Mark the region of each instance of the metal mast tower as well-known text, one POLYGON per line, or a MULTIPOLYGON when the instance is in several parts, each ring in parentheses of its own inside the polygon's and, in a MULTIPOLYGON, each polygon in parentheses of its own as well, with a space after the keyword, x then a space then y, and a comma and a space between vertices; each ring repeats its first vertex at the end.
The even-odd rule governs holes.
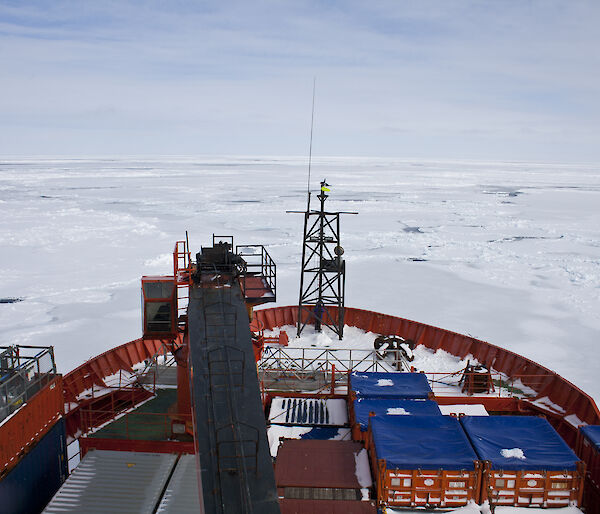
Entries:
POLYGON ((325 202, 328 197, 328 185, 324 179, 321 183, 320 193, 317 197, 320 201, 320 210, 310 210, 310 195, 309 193, 307 209, 304 213, 304 231, 297 331, 298 337, 306 325, 314 320, 315 330, 320 332, 324 324, 336 333, 341 341, 343 337, 344 319, 345 263, 342 257, 344 251, 340 243, 340 214, 358 214, 354 212, 326 212, 325 202), (330 308, 336 306, 336 311, 330 308))

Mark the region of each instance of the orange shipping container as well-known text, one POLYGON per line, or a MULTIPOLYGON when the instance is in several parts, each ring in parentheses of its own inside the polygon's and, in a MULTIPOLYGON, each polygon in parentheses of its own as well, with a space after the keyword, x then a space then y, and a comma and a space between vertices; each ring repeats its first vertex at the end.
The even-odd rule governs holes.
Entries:
POLYGON ((18 463, 21 457, 25 454, 49 431, 60 418, 64 411, 62 377, 57 375, 42 389, 30 398, 28 402, 0 425, 0 476, 7 472, 18 463))
POLYGON ((380 506, 401 507, 458 507, 466 505, 470 500, 478 501, 481 481, 481 464, 478 460, 458 422, 455 418, 443 416, 371 416, 368 433, 371 467, 376 479, 377 498, 380 506))

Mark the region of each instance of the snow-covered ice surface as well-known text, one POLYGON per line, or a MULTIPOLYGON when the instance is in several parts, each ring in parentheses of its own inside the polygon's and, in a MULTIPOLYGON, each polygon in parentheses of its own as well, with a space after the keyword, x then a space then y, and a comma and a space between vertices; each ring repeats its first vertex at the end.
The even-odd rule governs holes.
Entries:
MULTIPOLYGON (((600 203, 600 165, 420 161, 384 159, 332 158, 313 160, 314 185, 324 176, 332 187, 328 209, 357 210, 360 214, 342 219, 342 238, 347 264, 347 305, 406 317, 477 337, 520 353, 556 371, 600 400, 597 342, 600 338, 600 234, 597 207, 600 203)), ((295 304, 298 294, 302 215, 284 213, 305 208, 306 159, 200 157, 149 159, 5 159, 0 162, 0 298, 24 298, 22 302, 0 303, 0 344, 54 345, 59 369, 65 373, 88 358, 140 335, 139 276, 170 273, 173 243, 189 230, 193 250, 210 243, 212 233, 234 235, 236 243, 265 244, 278 265, 278 305, 295 304)))

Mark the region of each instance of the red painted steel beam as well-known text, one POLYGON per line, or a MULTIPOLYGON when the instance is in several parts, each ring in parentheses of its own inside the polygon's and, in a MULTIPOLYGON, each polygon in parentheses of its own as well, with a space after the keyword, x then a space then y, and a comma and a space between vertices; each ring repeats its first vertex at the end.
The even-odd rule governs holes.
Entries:
POLYGON ((162 453, 170 453, 191 454, 195 453, 193 442, 167 441, 134 440, 126 439, 109 439, 81 437, 79 440, 81 459, 90 449, 124 451, 162 453))

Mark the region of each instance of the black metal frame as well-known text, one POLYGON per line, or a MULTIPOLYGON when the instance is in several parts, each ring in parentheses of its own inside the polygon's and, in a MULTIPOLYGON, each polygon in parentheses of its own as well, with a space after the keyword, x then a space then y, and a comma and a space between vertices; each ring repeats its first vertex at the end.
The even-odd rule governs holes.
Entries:
POLYGON ((259 290, 264 288, 247 287, 246 280, 246 276, 261 276, 264 280, 267 286, 273 294, 272 301, 276 301, 276 265, 264 246, 255 244, 256 245, 237 245, 234 252, 243 259, 245 263, 245 268, 240 271, 240 282, 242 291, 246 296, 246 291, 259 290), (251 253, 242 251, 245 248, 259 248, 261 252, 251 253), (257 261, 260 256, 260 262, 257 261))
POLYGON ((304 213, 304 229, 297 330, 299 337, 304 327, 312 321, 317 331, 321 331, 323 324, 335 332, 340 340, 343 339, 345 291, 345 261, 341 258, 340 231, 340 214, 347 214, 340 212, 326 212, 325 207, 325 202, 328 197, 325 191, 327 185, 324 180, 321 184, 321 192, 317 197, 320 201, 320 210, 310 210, 310 196, 307 209, 304 213), (337 306, 337 315, 332 315, 327 306, 337 306))
POLYGON ((34 395, 49 383, 56 375, 56 367, 52 345, 47 347, 22 345, 0 346, 0 422, 22 406, 34 395), (42 360, 46 360, 44 368, 42 360))

